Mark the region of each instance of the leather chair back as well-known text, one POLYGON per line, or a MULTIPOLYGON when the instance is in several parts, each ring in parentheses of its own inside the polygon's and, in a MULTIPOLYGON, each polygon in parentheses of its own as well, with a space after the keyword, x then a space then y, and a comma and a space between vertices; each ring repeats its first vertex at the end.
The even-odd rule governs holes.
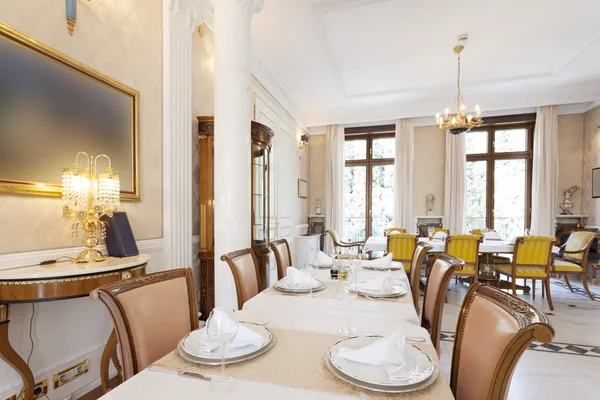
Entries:
POLYGON ((387 252, 392 253, 392 257, 394 261, 398 261, 411 262, 418 238, 415 234, 399 233, 400 234, 387 235, 387 252))
POLYGON ((193 274, 191 269, 186 268, 155 273, 127 280, 107 284, 91 292, 90 297, 103 302, 110 314, 113 321, 122 358, 123 379, 126 380, 175 349, 180 340, 188 333, 198 328, 198 315, 193 274))
POLYGON ((427 244, 423 242, 418 242, 413 253, 409 277, 413 299, 414 306, 417 311, 419 310, 420 277, 422 265, 427 254, 432 248, 432 247, 427 244))
POLYGON ((440 340, 443 309, 446 298, 446 292, 452 277, 455 271, 460 271, 464 264, 462 260, 444 253, 440 253, 434 257, 428 269, 428 275, 425 289, 421 319, 421 326, 426 329, 430 334, 433 345, 440 355, 440 340))
POLYGON ((255 296, 260 292, 259 287, 260 277, 259 279, 258 263, 254 251, 250 248, 245 249, 225 254, 220 257, 221 261, 226 261, 232 272, 236 287, 238 304, 238 308, 242 309, 245 302, 255 296))
POLYGON ((534 340, 546 343, 550 342, 554 336, 554 330, 549 324, 547 317, 535 307, 520 299, 487 285, 476 283, 471 286, 464 299, 457 324, 452 361, 450 385, 456 400, 487 400, 506 399, 512 374, 521 355, 534 340))
POLYGON ((286 268, 292 266, 292 260, 290 248, 288 243, 286 239, 279 239, 281 240, 276 240, 269 243, 269 247, 273 250, 275 256, 277 267, 277 271, 278 281, 284 278, 286 274, 286 268))

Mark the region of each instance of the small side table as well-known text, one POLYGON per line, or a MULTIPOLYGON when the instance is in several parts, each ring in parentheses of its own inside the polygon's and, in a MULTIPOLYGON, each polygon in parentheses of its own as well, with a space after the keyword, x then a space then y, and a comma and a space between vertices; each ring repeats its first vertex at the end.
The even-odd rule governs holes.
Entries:
MULTIPOLYGON (((103 285, 113 282, 143 275, 150 257, 144 253, 137 256, 122 258, 110 258, 106 261, 93 264, 75 264, 68 261, 43 266, 39 265, 12 269, 0 271, 0 357, 18 372, 24 383, 24 400, 33 400, 34 379, 31 371, 27 364, 10 345, 9 338, 10 306, 15 303, 25 303, 69 299, 88 296, 91 291, 103 285)), ((103 388, 107 385, 108 378, 108 368, 111 357, 119 369, 116 354, 116 336, 113 330, 102 356, 101 367, 101 373, 103 388)))

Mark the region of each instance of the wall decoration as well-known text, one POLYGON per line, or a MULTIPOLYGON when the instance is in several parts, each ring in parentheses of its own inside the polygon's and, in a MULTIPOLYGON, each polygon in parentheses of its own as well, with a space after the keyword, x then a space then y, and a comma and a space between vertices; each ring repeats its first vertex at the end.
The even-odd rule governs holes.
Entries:
POLYGON ((139 92, 104 75, 5 25, 0 22, 0 121, 0 193, 61 197, 61 178, 63 166, 72 164, 73 154, 82 151, 97 154, 111 154, 113 167, 120 172, 122 200, 139 200, 139 92))
POLYGON ((306 199, 308 195, 308 185, 307 181, 302 179, 298 179, 298 197, 301 198, 306 199))
POLYGON ((592 169, 592 198, 600 198, 600 167, 592 169))

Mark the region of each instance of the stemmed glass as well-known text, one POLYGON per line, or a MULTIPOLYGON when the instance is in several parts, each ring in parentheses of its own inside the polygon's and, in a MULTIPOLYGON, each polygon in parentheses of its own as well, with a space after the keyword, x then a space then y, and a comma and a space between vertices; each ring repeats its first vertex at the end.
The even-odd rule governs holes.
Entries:
POLYGON ((428 226, 427 230, 428 234, 429 241, 430 240, 431 240, 433 236, 434 231, 434 227, 432 226, 428 226))
POLYGON ((311 278, 311 282, 309 284, 309 288, 310 290, 308 295, 306 296, 312 298, 316 297, 313 293, 313 286, 312 279, 315 279, 317 275, 318 271, 318 267, 317 265, 312 263, 307 263, 309 264, 305 264, 305 268, 304 269, 305 274, 311 278))
POLYGON ((354 279, 349 279, 346 281, 342 281, 338 284, 336 293, 337 297, 344 305, 344 309, 346 316, 346 325, 338 329, 338 332, 344 335, 349 335, 355 332, 355 329, 348 326, 348 307, 349 303, 357 298, 357 294, 355 290, 352 290, 351 286, 351 282, 356 280, 354 279))
POLYGON ((223 307, 216 307, 211 313, 207 321, 206 329, 206 333, 209 339, 215 343, 219 344, 221 353, 221 376, 211 380, 210 387, 211 392, 219 394, 227 393, 235 389, 236 384, 234 378, 225 376, 225 349, 227 344, 232 342, 238 333, 239 325, 235 318, 233 310, 223 307))

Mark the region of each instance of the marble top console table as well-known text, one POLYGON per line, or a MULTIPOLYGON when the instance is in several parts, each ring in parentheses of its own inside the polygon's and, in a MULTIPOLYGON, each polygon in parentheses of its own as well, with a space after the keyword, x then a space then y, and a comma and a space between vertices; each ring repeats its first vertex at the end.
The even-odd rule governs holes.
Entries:
MULTIPOLYGON (((0 271, 0 357, 19 373, 24 383, 24 400, 33 400, 34 379, 31 370, 25 362, 12 347, 9 341, 10 304, 61 300, 88 296, 91 291, 103 285, 120 280, 136 277, 143 275, 150 257, 144 253, 137 256, 122 258, 110 258, 106 261, 90 264, 75 264, 69 261, 45 265, 39 265, 13 268, 0 271)), ((103 388, 106 390, 108 382, 108 368, 111 357, 118 370, 118 360, 116 356, 116 337, 113 331, 103 352, 101 363, 101 375, 103 388)))

